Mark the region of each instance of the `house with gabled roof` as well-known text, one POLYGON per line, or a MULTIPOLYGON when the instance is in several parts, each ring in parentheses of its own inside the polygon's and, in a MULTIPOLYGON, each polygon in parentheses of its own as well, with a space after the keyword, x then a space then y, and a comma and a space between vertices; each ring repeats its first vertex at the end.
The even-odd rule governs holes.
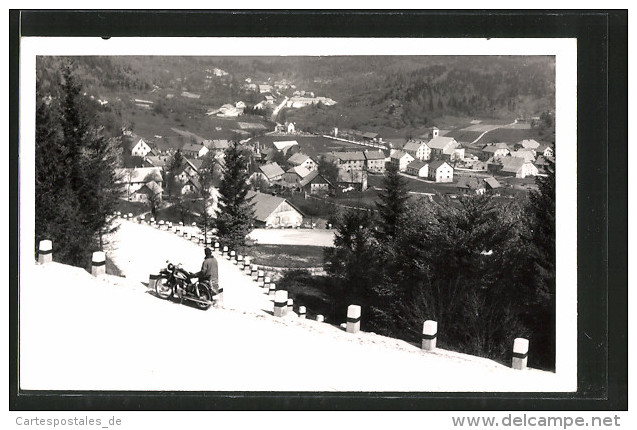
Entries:
POLYGON ((369 172, 384 173, 386 170, 386 157, 384 153, 380 150, 375 151, 371 151, 365 150, 364 154, 366 161, 366 167, 369 172))
POLYGON ((147 155, 143 160, 142 167, 155 167, 164 168, 168 159, 169 158, 165 155, 147 155))
POLYGON ((141 186, 141 187, 129 195, 129 200, 132 201, 146 203, 153 199, 156 201, 161 201, 163 189, 160 183, 153 181, 149 181, 141 186))
POLYGON ((536 153, 545 157, 552 157, 554 156, 554 152, 552 146, 545 144, 541 144, 535 149, 536 153))
POLYGON ((341 152, 333 152, 328 155, 332 156, 329 158, 336 160, 339 167, 345 170, 355 170, 362 171, 365 167, 366 157, 362 151, 343 151, 341 152))
POLYGON ((299 184, 302 180, 310 174, 309 170, 302 166, 295 166, 286 171, 282 176, 282 180, 288 185, 295 186, 299 184))
POLYGON ((518 178, 524 178, 527 176, 536 176, 538 173, 538 169, 531 162, 527 162, 524 158, 516 157, 503 157, 492 163, 489 163, 489 171, 500 174, 504 176, 512 176, 518 178))
POLYGON ((203 143, 206 148, 210 151, 214 152, 215 153, 224 152, 226 148, 227 149, 229 145, 229 141, 226 139, 214 139, 210 140, 205 140, 203 143))
POLYGON ((431 149, 431 158, 439 159, 447 161, 454 161, 457 159, 464 157, 464 151, 459 144, 454 138, 442 136, 437 136, 426 143, 431 149), (461 153, 456 150, 462 149, 461 153))
POLYGON ((152 153, 152 149, 149 144, 144 141, 141 137, 134 135, 127 135, 123 137, 122 142, 125 151, 127 155, 135 156, 140 157, 144 157, 152 153))
POLYGON ((127 199, 145 184, 153 181, 159 184, 163 182, 162 168, 157 167, 145 167, 141 168, 134 168, 116 169, 116 173, 117 183, 121 185, 125 194, 127 199))
POLYGON ((185 142, 181 148, 181 151, 184 156, 189 157, 194 157, 192 158, 198 157, 201 150, 204 145, 200 143, 189 142, 185 142))
POLYGON ((407 153, 403 151, 399 150, 394 150, 390 157, 390 163, 397 166, 398 170, 402 172, 406 171, 408 164, 414 161, 414 157, 407 153))
POLYGON ((491 158, 498 158, 507 156, 510 152, 509 148, 507 144, 503 142, 500 143, 487 145, 482 148, 481 158, 483 161, 487 160, 491 158))
POLYGON ((515 157, 522 158, 527 162, 534 162, 536 158, 536 154, 535 150, 531 149, 520 148, 515 151, 511 152, 511 157, 515 157))
POLYGON ((428 177, 428 162, 421 160, 415 160, 408 164, 406 169, 406 173, 412 175, 419 177, 428 177))
POLYGON ((352 188, 358 191, 365 191, 367 188, 367 177, 368 175, 366 170, 348 169, 339 166, 337 181, 337 185, 343 188, 352 188))
POLYGON ((287 161, 290 165, 295 166, 302 166, 308 170, 315 170, 317 167, 317 163, 309 156, 300 152, 298 152, 289 157, 287 161))
POLYGON ((426 142, 419 140, 410 140, 405 143, 402 149, 402 151, 407 153, 416 159, 426 161, 431 159, 431 149, 426 142))
POLYGON ((184 195, 190 194, 194 194, 200 191, 201 190, 201 186, 197 178, 195 177, 189 177, 188 180, 181 184, 181 194, 184 195))
POLYGON ((268 182, 271 183, 281 180, 284 173, 285 173, 283 169, 276 162, 272 162, 259 166, 259 170, 253 174, 253 176, 256 174, 261 177, 268 182))
POLYGON ((184 156, 182 166, 175 173, 175 177, 179 179, 182 183, 186 183, 189 179, 193 177, 197 177, 198 172, 200 167, 202 163, 202 160, 196 159, 190 159, 184 156))
POLYGON ((501 188, 502 187, 500 183, 493 177, 487 177, 483 179, 486 189, 487 192, 497 190, 501 188))
POLYGON ((285 199, 280 197, 253 191, 249 191, 246 199, 250 199, 253 204, 255 227, 278 228, 293 228, 298 227, 302 224, 304 215, 299 209, 285 199))
POLYGON ((458 181, 457 185, 457 189, 460 194, 475 195, 483 195, 486 191, 486 186, 485 181, 480 178, 466 176, 462 176, 458 181))
POLYGON ((429 163, 428 174, 428 178, 436 182, 447 183, 453 181, 453 169, 446 161, 442 160, 436 160, 429 163))
POLYGON ((313 194, 328 194, 332 192, 335 188, 333 184, 323 176, 319 174, 318 170, 313 170, 304 178, 299 182, 299 187, 308 193, 313 194))

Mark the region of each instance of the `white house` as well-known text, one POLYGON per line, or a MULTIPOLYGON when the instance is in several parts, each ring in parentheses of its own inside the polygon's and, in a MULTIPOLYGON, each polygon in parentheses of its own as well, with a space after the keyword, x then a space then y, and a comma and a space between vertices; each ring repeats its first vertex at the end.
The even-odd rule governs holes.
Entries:
POLYGON ((268 228, 282 228, 299 227, 303 221, 303 213, 284 198, 258 192, 249 191, 246 198, 252 198, 254 213, 255 226, 260 226, 268 228))
POLYGON ((301 166, 311 171, 317 169, 317 164, 312 158, 305 154, 299 152, 294 154, 287 160, 291 165, 296 166, 301 166))
POLYGON ((125 149, 129 154, 133 156, 144 157, 149 154, 152 150, 150 146, 141 138, 137 136, 126 136, 124 140, 125 149))
POLYGON ((434 180, 436 182, 453 182, 453 168, 446 162, 442 160, 437 160, 429 163, 428 177, 430 180, 434 180))
POLYGON ((502 142, 503 143, 492 144, 486 145, 482 150, 482 155, 481 160, 487 160, 491 158, 498 158, 507 156, 510 152, 507 144, 502 142))
POLYGON ((511 152, 511 157, 515 157, 522 158, 527 162, 534 162, 536 158, 536 154, 535 150, 529 149, 522 149, 522 148, 515 151, 511 152))
POLYGON ((407 153, 399 150, 396 150, 391 156, 390 162, 398 167, 398 170, 402 172, 406 171, 408 164, 414 161, 414 157, 407 153))
POLYGON ((406 142, 401 151, 408 153, 413 157, 418 160, 426 161, 431 159, 431 149, 424 141, 416 140, 410 140, 406 142))
POLYGON ((531 162, 527 162, 524 158, 516 157, 504 157, 499 160, 501 168, 496 164, 495 166, 495 170, 500 172, 500 174, 507 176, 513 176, 517 178, 524 178, 527 176, 537 176, 538 170, 536 166, 531 162))
POLYGON ((545 158, 554 156, 554 152, 552 147, 549 145, 544 144, 539 146, 535 149, 535 150, 537 154, 544 156, 545 158))
POLYGON ((384 153, 380 150, 376 151, 369 151, 365 150, 364 153, 366 160, 367 171, 371 172, 384 173, 386 170, 386 157, 384 153))
POLYGON ((406 169, 406 173, 419 177, 428 177, 428 162, 421 160, 415 160, 408 164, 406 169))
POLYGON ((152 181, 156 182, 157 184, 161 184, 163 180, 162 169, 158 167, 146 167, 142 168, 132 168, 116 169, 117 181, 123 188, 126 194, 126 198, 130 199, 132 194, 136 192, 144 185, 152 181))
POLYGON ((456 157, 463 158, 464 154, 460 157, 458 156, 460 155, 456 150, 459 146, 458 142, 454 138, 441 136, 437 136, 430 140, 427 144, 431 149, 431 158, 442 159, 448 161, 454 161, 456 157))
POLYGON ((349 151, 345 152, 335 152, 328 154, 330 159, 336 159, 339 167, 347 171, 350 170, 356 170, 361 171, 364 169, 366 160, 364 153, 361 151, 349 151))

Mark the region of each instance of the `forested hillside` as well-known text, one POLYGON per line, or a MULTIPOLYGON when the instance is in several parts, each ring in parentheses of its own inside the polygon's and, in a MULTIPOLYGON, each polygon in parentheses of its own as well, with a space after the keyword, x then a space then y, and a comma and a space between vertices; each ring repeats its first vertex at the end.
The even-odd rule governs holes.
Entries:
MULTIPOLYGON (((315 105, 300 109, 285 109, 278 120, 294 120, 301 129, 325 131, 334 126, 342 128, 387 128, 395 130, 415 129, 440 123, 440 118, 455 117, 460 121, 473 118, 507 120, 519 117, 539 116, 542 112, 554 110, 555 64, 553 57, 539 56, 387 56, 371 57, 359 56, 337 57, 151 57, 129 56, 105 57, 72 57, 73 66, 87 94, 108 99, 112 110, 119 116, 126 116, 131 106, 125 102, 137 98, 153 101, 158 112, 176 110, 189 115, 200 114, 209 108, 242 100, 249 105, 262 100, 262 94, 245 88, 246 79, 253 83, 272 83, 283 80, 292 83, 295 89, 311 92, 338 101, 334 106, 315 105), (184 91, 200 96, 192 100, 176 97, 184 91), (219 68, 228 74, 212 76, 212 68, 219 68)), ((38 82, 43 93, 54 87, 50 83, 59 78, 55 71, 59 62, 67 60, 59 57, 40 57, 38 63, 38 82)), ((280 90, 281 95, 291 95, 292 90, 280 90)))

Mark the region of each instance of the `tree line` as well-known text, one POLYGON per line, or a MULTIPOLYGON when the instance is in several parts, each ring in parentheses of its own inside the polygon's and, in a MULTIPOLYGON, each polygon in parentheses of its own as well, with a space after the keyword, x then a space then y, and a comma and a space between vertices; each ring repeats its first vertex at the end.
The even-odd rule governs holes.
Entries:
POLYGON ((334 246, 325 250, 325 263, 331 294, 342 308, 352 303, 363 306, 363 329, 415 342, 419 342, 423 321, 430 319, 439 321, 439 346, 502 361, 509 361, 514 337, 527 337, 532 345, 531 366, 549 369, 554 368, 555 340, 555 235, 554 173, 537 179, 539 190, 531 192, 527 201, 502 203, 489 196, 467 196, 456 199, 429 200, 409 197, 404 179, 390 166, 375 211, 346 211, 338 217, 334 246))
POLYGON ((36 89, 35 193, 35 231, 36 247, 40 240, 48 239, 54 242, 56 259, 71 264, 85 267, 89 264, 91 252, 103 248, 105 234, 111 231, 110 222, 122 190, 117 184, 116 169, 121 152, 117 139, 105 137, 103 128, 96 123, 90 105, 82 95, 81 87, 74 76, 71 65, 67 63, 62 68, 59 81, 55 82, 57 89, 53 98, 50 92, 44 92, 39 84, 36 89))

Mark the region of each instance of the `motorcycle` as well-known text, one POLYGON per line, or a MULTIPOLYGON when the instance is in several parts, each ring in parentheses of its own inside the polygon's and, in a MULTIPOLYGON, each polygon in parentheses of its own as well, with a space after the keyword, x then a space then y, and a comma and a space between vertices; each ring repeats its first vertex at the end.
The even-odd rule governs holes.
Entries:
POLYGON ((182 268, 181 264, 175 265, 167 261, 167 266, 160 270, 160 278, 157 280, 155 288, 157 294, 160 298, 167 299, 173 297, 177 297, 180 301, 187 300, 195 303, 198 308, 205 310, 209 308, 213 303, 213 298, 214 294, 211 287, 205 283, 191 279, 196 277, 196 274, 191 273, 182 268))

